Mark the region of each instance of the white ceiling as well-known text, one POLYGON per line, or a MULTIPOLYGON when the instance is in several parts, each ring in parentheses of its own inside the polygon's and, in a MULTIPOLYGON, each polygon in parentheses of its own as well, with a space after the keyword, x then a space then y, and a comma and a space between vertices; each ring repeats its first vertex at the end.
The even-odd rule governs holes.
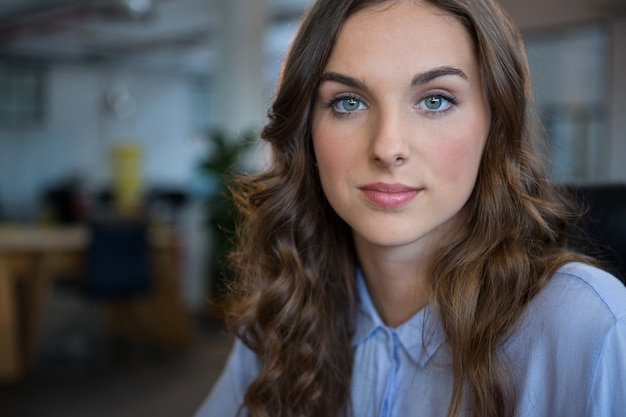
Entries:
MULTIPOLYGON (((213 69, 216 56, 217 25, 219 21, 217 2, 230 0, 0 0, 0 54, 31 57, 55 61, 114 62, 158 68, 206 73, 213 69), (144 16, 139 14, 143 7, 148 11, 144 16)), ((311 1, 309 0, 267 0, 272 21, 276 22, 297 18, 311 1)))

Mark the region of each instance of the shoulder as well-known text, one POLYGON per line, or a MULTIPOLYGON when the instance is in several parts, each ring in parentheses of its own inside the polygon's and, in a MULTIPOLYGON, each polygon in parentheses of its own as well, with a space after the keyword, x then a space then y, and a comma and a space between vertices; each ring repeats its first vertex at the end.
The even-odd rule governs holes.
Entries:
POLYGON ((582 314, 598 318, 600 316, 611 322, 623 319, 626 315, 626 288, 617 278, 605 271, 596 267, 580 263, 569 263, 559 269, 538 296, 538 301, 549 304, 555 303, 560 306, 563 313, 570 315, 582 314))
POLYGON ((518 408, 520 416, 552 415, 583 416, 615 416, 615 410, 623 409, 626 398, 619 398, 612 394, 615 388, 626 377, 626 361, 623 352, 626 345, 626 287, 616 278, 600 269, 585 264, 573 263, 561 267, 541 291, 529 303, 518 327, 507 345, 507 354, 514 372, 519 394, 518 408))
MULTIPOLYGON (((579 263, 569 263, 560 268, 537 295, 528 304, 518 326, 512 335, 511 348, 515 347, 523 351, 532 346, 532 351, 552 352, 549 354, 562 354, 567 351, 569 359, 576 361, 583 357, 595 357, 603 350, 604 344, 620 329, 626 328, 626 287, 614 276, 596 267, 579 263)), ((518 351, 516 355, 526 356, 518 351)))
POLYGON ((626 326, 626 287, 614 276, 598 268, 580 263, 569 263, 558 269, 545 286, 528 304, 515 333, 522 338, 517 341, 531 339, 534 346, 560 346, 569 345, 568 350, 585 351, 597 351, 609 334, 613 332, 616 326, 626 326))

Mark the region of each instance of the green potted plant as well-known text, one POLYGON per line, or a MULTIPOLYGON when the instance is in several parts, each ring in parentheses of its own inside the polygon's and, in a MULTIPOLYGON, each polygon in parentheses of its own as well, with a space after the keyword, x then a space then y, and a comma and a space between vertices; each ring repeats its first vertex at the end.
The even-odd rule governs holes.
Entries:
POLYGON ((231 270, 228 265, 227 257, 232 247, 231 243, 235 228, 237 214, 233 199, 228 189, 228 184, 231 178, 241 172, 241 158, 243 153, 255 143, 256 135, 253 131, 231 135, 220 129, 214 129, 207 134, 207 138, 210 142, 210 146, 206 156, 200 161, 200 172, 210 184, 205 209, 206 226, 210 239, 209 252, 207 257, 209 276, 209 293, 210 297, 209 310, 209 315, 220 318, 223 305, 223 297, 228 282, 234 278, 231 270))

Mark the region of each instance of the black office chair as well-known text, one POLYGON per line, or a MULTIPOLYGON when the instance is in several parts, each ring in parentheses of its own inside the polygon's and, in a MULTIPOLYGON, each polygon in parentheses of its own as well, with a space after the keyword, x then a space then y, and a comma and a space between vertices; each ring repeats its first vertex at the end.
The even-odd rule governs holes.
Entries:
POLYGON ((144 336, 143 317, 137 312, 136 305, 154 289, 154 283, 147 223, 136 221, 111 220, 94 222, 89 225, 90 237, 85 256, 85 271, 80 277, 72 276, 57 280, 53 288, 54 296, 49 306, 56 313, 46 321, 48 325, 42 339, 42 352, 45 359, 76 366, 98 367, 109 360, 111 341, 142 341, 144 336))
POLYGON ((153 272, 151 268, 148 228, 145 222, 137 221, 111 221, 92 223, 90 227, 90 241, 87 252, 85 286, 87 293, 91 296, 102 299, 113 300, 126 299, 148 294, 153 289, 153 272))
POLYGON ((614 274, 626 284, 626 184, 604 184, 600 185, 581 185, 568 187, 582 208, 583 215, 579 223, 580 230, 572 234, 572 246, 586 254, 596 257, 602 262, 604 267, 614 274))

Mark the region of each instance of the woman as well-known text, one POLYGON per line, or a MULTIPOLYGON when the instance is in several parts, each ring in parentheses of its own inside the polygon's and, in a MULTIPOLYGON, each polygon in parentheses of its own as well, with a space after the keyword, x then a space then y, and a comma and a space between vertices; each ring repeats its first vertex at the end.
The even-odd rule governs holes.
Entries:
POLYGON ((537 130, 529 112, 530 88, 526 60, 518 31, 492 0, 318 0, 305 19, 286 62, 279 89, 262 136, 274 149, 271 169, 243 180, 235 195, 245 216, 234 261, 239 276, 229 324, 239 337, 224 372, 197 416, 455 416, 616 416, 626 408, 626 370, 626 289, 613 277, 591 266, 586 257, 566 249, 565 235, 569 220, 560 198, 547 181, 536 145, 537 130))

